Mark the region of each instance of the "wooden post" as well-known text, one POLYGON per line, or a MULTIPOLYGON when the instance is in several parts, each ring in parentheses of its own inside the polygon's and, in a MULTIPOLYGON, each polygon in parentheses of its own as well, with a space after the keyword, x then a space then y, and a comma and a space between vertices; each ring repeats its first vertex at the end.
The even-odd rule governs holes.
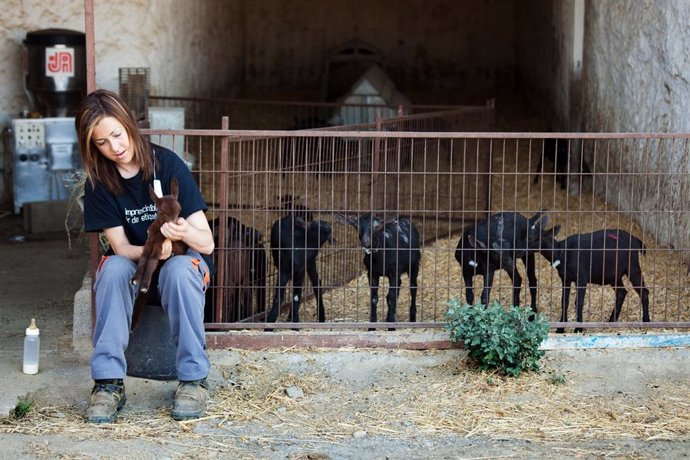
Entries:
MULTIPOLYGON (((227 243, 228 239, 227 231, 228 223, 228 189, 229 147, 228 149, 229 140, 228 136, 223 136, 221 140, 220 179, 219 219, 218 236, 218 244, 222 249, 218 252, 216 278, 216 290, 214 322, 225 322, 223 316, 225 276, 226 268, 227 243)), ((222 130, 229 130, 229 116, 222 116, 222 130)))

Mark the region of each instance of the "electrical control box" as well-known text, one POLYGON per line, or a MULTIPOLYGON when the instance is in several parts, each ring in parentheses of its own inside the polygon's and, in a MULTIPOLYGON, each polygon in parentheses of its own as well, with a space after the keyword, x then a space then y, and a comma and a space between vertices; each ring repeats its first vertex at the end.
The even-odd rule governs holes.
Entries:
POLYGON ((14 205, 14 213, 19 213, 24 203, 69 199, 70 192, 66 185, 74 170, 82 166, 78 152, 76 128, 72 117, 21 119, 11 120, 11 147, 14 205))

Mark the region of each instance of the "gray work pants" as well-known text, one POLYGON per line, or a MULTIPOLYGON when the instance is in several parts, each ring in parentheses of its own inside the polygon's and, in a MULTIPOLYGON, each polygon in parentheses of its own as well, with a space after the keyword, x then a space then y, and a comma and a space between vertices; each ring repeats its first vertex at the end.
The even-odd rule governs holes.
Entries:
MULTIPOLYGON (((172 257, 165 262, 160 271, 158 282, 158 290, 163 308, 168 315, 172 337, 177 346, 176 365, 178 380, 200 380, 209 374, 210 364, 205 350, 204 319, 204 300, 209 278, 209 268, 197 251, 189 250, 187 254, 172 257)), ((130 283, 136 271, 136 262, 121 256, 109 256, 102 259, 97 272, 94 286, 96 310, 96 319, 94 328, 91 370, 93 379, 124 379, 127 371, 125 353, 129 341, 132 312, 137 287, 130 283)))

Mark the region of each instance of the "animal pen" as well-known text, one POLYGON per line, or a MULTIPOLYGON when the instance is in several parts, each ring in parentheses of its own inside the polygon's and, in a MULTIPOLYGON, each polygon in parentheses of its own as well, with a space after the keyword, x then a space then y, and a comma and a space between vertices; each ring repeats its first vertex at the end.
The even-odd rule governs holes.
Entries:
MULTIPOLYGON (((690 290, 687 286, 689 247, 674 236, 687 210, 689 154, 687 135, 648 134, 492 133, 493 106, 397 110, 393 118, 377 118, 373 123, 305 129, 276 129, 272 119, 260 130, 228 129, 232 124, 226 116, 220 129, 145 130, 153 143, 181 142, 184 148, 177 152, 188 162, 208 204, 217 242, 214 257, 217 271, 209 289, 205 319, 207 331, 247 331, 235 338, 272 334, 264 330, 297 330, 360 331, 376 329, 375 336, 389 330, 442 330, 449 299, 465 300, 465 287, 455 253, 463 228, 500 211, 513 211, 528 216, 544 209, 551 225, 560 225, 559 240, 569 235, 603 229, 622 229, 643 240, 645 247, 640 266, 649 295, 650 322, 642 322, 641 300, 626 279, 627 295, 618 322, 607 322, 617 296, 611 286, 587 285, 582 323, 575 321, 574 291, 568 318, 560 321, 562 285, 556 270, 543 256, 536 254, 537 306, 553 327, 606 329, 681 328, 690 327, 690 290), (342 220, 342 215, 355 217, 369 212, 386 219, 409 217, 421 236, 421 263, 418 281, 416 322, 406 320, 410 301, 409 280, 404 275, 397 303, 397 321, 370 323, 371 298, 363 250, 356 231, 342 220), (291 303, 286 301, 275 324, 265 322, 278 286, 278 273, 271 256, 270 240, 271 226, 286 214, 329 223, 333 240, 320 248, 316 262, 325 308, 325 322, 317 322, 317 303, 309 281, 305 282, 299 323, 289 322, 291 303), (565 144, 572 163, 564 173, 544 155, 545 140, 557 138, 565 144), (243 260, 252 281, 241 286, 228 285, 228 272, 237 268, 237 260, 243 260), (645 204, 655 199, 672 183, 679 195, 664 198, 665 206, 646 211, 645 204), (566 189, 557 180, 557 171, 566 175, 566 189), (249 251, 244 259, 236 258, 238 250, 249 251), (238 300, 247 288, 250 301, 238 300), (543 171, 535 171, 544 156, 543 171), (242 239, 242 249, 231 243, 242 239)), ((512 302, 513 282, 504 270, 497 271, 490 299, 508 305, 512 302)), ((317 104, 298 115, 288 109, 278 117, 285 127, 296 119, 323 118, 324 104, 317 104)), ((378 318, 385 318, 388 279, 381 278, 378 318)), ((531 303, 526 282, 520 294, 521 306, 531 303)), ((298 343, 310 344, 305 332, 295 332, 298 343)), ((482 275, 473 278, 475 293, 482 289, 482 275)), ((526 280, 524 265, 518 264, 518 273, 526 280)), ((177 101, 188 108, 199 101, 177 101)))

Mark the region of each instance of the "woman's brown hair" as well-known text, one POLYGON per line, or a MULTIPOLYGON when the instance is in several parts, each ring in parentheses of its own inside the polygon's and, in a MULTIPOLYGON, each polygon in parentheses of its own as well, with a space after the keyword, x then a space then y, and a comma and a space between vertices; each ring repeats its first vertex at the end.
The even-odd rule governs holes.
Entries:
POLYGON ((130 141, 130 146, 133 150, 133 159, 139 166, 145 181, 150 180, 153 174, 153 164, 150 146, 148 142, 139 132, 133 113, 116 93, 101 89, 93 92, 88 95, 80 102, 75 119, 75 125, 78 137, 84 171, 87 178, 93 187, 97 182, 103 184, 111 193, 118 194, 122 192, 119 173, 114 163, 101 154, 92 139, 94 128, 103 118, 112 117, 118 120, 125 129, 130 141))

